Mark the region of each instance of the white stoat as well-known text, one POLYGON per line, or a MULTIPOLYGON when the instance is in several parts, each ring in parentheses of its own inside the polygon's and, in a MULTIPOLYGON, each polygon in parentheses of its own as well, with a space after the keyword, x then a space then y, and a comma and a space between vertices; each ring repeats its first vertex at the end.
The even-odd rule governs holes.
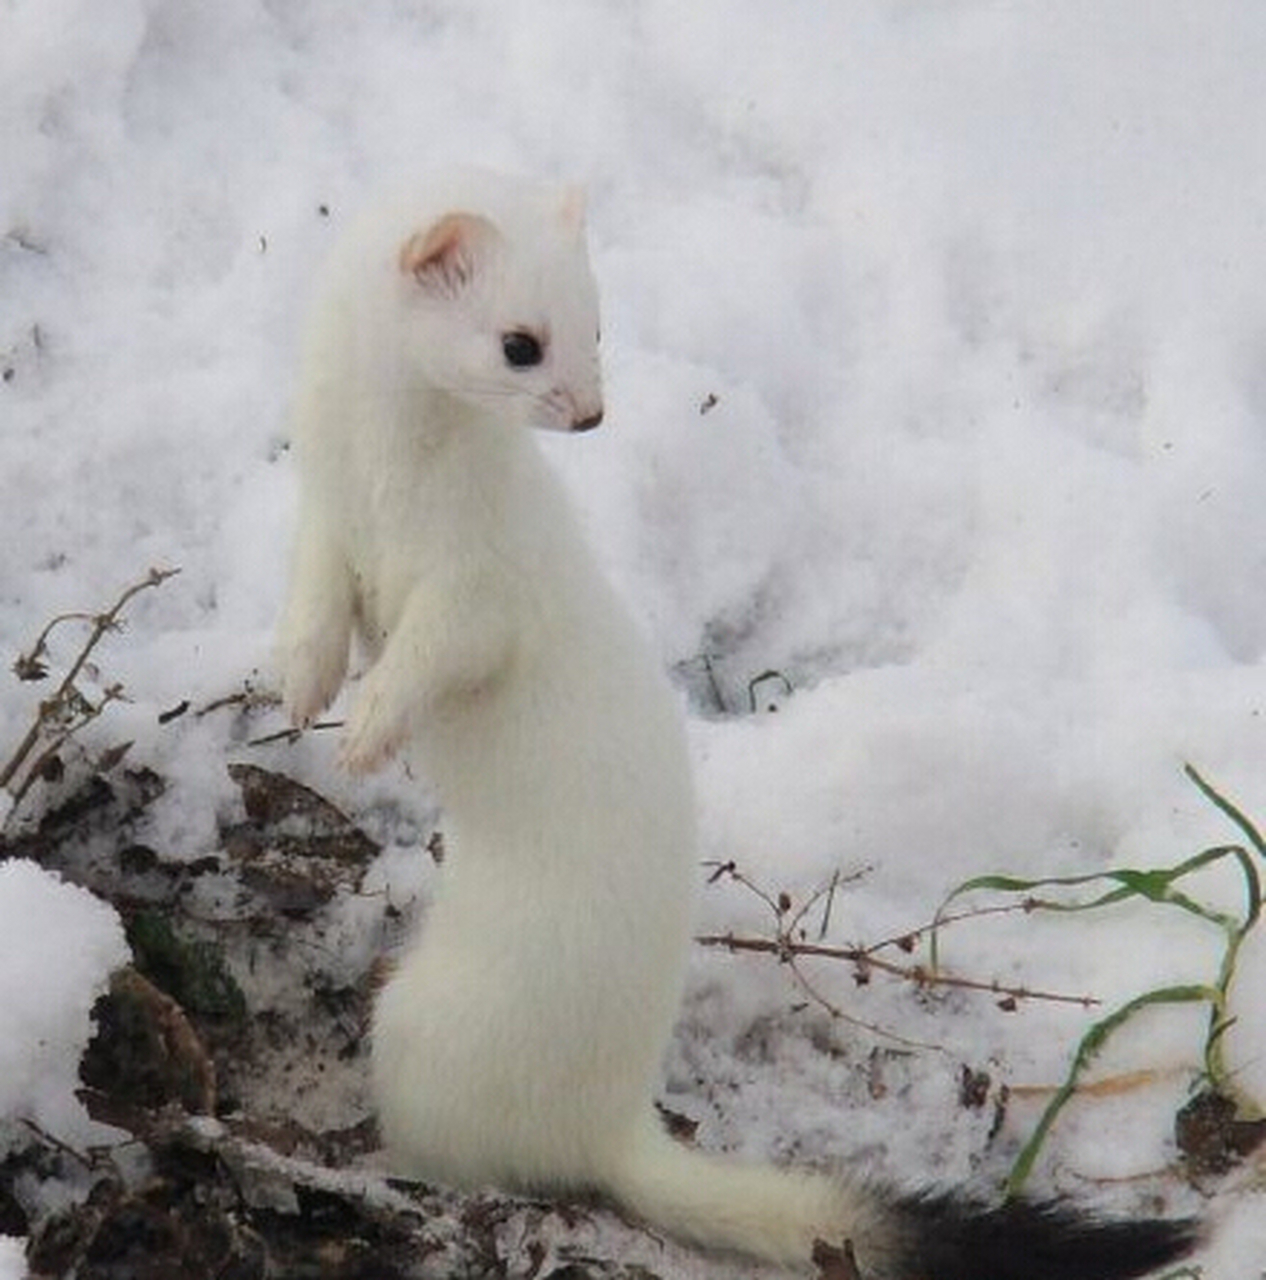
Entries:
POLYGON ((373 210, 337 251, 309 330, 292 427, 302 489, 297 546, 280 644, 285 703, 295 723, 308 723, 340 690, 354 630, 373 661, 356 690, 341 753, 351 771, 372 770, 407 743, 437 789, 446 813, 447 862, 422 933, 379 997, 373 1028, 373 1084, 384 1134, 403 1172, 457 1186, 600 1191, 651 1223, 690 1241, 807 1267, 816 1241, 852 1242, 863 1276, 927 1280, 1091 1280, 1136 1275, 1184 1252, 1194 1235, 1187 1223, 1095 1223, 1051 1206, 980 1207, 950 1196, 902 1197, 860 1181, 713 1158, 670 1139, 658 1123, 651 1098, 682 988, 695 860, 694 804, 681 713, 661 670, 593 561, 561 487, 541 457, 527 425, 580 432, 602 420, 596 293, 584 243, 581 195, 471 172, 435 179, 411 200, 373 210))

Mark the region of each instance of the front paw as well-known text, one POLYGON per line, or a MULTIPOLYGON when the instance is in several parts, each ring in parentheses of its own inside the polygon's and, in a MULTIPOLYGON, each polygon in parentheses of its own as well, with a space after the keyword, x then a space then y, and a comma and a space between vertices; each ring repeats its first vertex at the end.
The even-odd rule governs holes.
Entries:
POLYGON ((339 764, 352 775, 362 775, 375 771, 390 760, 405 742, 408 733, 407 718, 374 686, 372 675, 365 678, 363 688, 347 720, 339 755, 339 764))
POLYGON ((307 727, 334 699, 342 684, 346 669, 347 653, 345 644, 342 649, 327 641, 319 639, 299 642, 289 647, 282 657, 283 676, 282 695, 285 711, 292 724, 299 728, 307 727))

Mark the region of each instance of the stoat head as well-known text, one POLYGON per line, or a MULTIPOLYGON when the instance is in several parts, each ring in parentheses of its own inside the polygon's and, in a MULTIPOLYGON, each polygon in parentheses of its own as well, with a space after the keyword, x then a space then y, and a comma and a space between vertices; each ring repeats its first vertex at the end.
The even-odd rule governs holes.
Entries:
POLYGON ((406 311, 408 357, 427 384, 473 406, 552 430, 583 431, 598 426, 603 414, 598 348, 598 303, 584 238, 584 198, 579 189, 568 189, 543 198, 525 199, 496 218, 480 211, 457 208, 415 229, 399 247, 398 266, 406 311))

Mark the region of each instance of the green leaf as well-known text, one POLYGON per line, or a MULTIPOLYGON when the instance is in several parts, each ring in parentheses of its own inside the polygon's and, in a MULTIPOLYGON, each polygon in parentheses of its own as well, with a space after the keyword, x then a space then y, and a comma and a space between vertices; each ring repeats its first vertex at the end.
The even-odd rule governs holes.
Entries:
POLYGON ((1143 1009, 1159 1004, 1173 1004, 1209 1001, 1217 1010, 1222 1004, 1221 993, 1214 988, 1202 985, 1181 985, 1152 990, 1134 998, 1091 1026, 1080 1042, 1067 1077, 1045 1109, 1035 1129, 1014 1163, 1006 1184, 1006 1196, 1014 1197, 1020 1194, 1046 1138, 1058 1115, 1074 1094, 1080 1077, 1112 1034, 1143 1009))

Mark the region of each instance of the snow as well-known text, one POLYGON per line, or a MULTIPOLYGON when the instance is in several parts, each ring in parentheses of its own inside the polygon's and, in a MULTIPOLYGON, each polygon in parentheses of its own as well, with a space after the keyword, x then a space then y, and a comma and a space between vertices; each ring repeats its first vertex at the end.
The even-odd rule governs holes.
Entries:
MULTIPOLYGON (((96 660, 129 694, 84 736, 100 747, 119 740, 172 782, 148 838, 172 856, 205 852, 230 793, 222 762, 245 751, 232 716, 157 724, 157 712, 266 684, 293 507, 283 414, 311 270, 358 200, 402 171, 458 159, 587 182, 607 360, 607 425, 587 439, 543 441, 573 487, 600 553, 690 694, 706 854, 799 901, 842 870, 871 869, 835 897, 833 938, 872 941, 922 925, 956 883, 990 870, 1032 876, 1169 863, 1239 836, 1181 774, 1190 760, 1249 813, 1266 816, 1266 234, 1266 10, 1245 0, 1024 3, 882 0, 769 9, 750 0, 521 3, 417 0, 351 7, 327 1, 11 0, 0 18, 0 539, 0 650, 16 655, 54 613, 99 608, 153 565, 181 566, 180 578, 137 599, 96 660), (749 680, 774 669, 795 687, 775 715, 745 713, 749 680)), ((895 1177, 966 1176, 984 1137, 954 1101, 959 1064, 987 1065, 1016 1085, 1058 1082, 1087 1014, 1036 1002, 1004 1017, 989 1000, 919 1001, 908 987, 816 967, 815 980, 854 1016, 941 1047, 903 1065, 886 1101, 843 1107, 783 970, 758 958, 700 952, 668 1079, 675 1104, 706 1074, 728 1093, 702 1136, 759 1150, 872 1155, 895 1177), (782 1027, 767 1059, 753 1049, 752 1027, 782 1027)), ((92 995, 124 953, 116 924, 77 892, 19 863, 0 868, 0 1106, 75 1124, 71 1069, 92 995)), ((1164 981, 1207 981, 1218 957, 1203 923, 1129 905, 1101 918, 983 920, 946 933, 948 960, 962 973, 1121 1000, 1164 981)), ((1160 1009, 1105 1056, 1103 1072, 1151 1068, 1162 1080, 1137 1104, 1088 1104, 1061 1122, 1043 1177, 1126 1177, 1164 1164, 1173 1112, 1199 1064, 1201 1013, 1160 1009)), ((1266 978, 1266 946, 1255 938, 1242 957, 1227 1052, 1239 1086, 1266 1100, 1266 1024, 1250 997, 1266 978)), ((428 805, 401 772, 355 787, 332 770, 332 744, 314 739, 286 756, 286 767, 352 809, 428 805)), ((1259 1192, 1229 1194, 1205 1280, 1242 1280, 1266 1254, 1259 1192)), ((701 928, 769 931, 766 909, 738 885, 701 892, 701 928)), ((42 687, 0 682, 0 745, 20 740, 42 687)), ((1234 908, 1234 877, 1214 870, 1199 891, 1234 908)), ((856 1063, 883 1040, 835 1027, 856 1063)), ((1038 1111, 1017 1101, 1007 1131, 1022 1136, 1038 1111)))
POLYGON ((0 1236, 0 1279, 5 1280, 23 1280, 27 1274, 22 1241, 13 1237, 0 1236))
POLYGON ((78 1086, 77 1064, 91 1034, 90 1008, 105 989, 110 972, 129 961, 130 954, 114 910, 85 890, 66 883, 23 858, 0 863, 0 1117, 22 1116, 68 1139, 93 1135, 96 1131, 72 1093, 78 1086))

